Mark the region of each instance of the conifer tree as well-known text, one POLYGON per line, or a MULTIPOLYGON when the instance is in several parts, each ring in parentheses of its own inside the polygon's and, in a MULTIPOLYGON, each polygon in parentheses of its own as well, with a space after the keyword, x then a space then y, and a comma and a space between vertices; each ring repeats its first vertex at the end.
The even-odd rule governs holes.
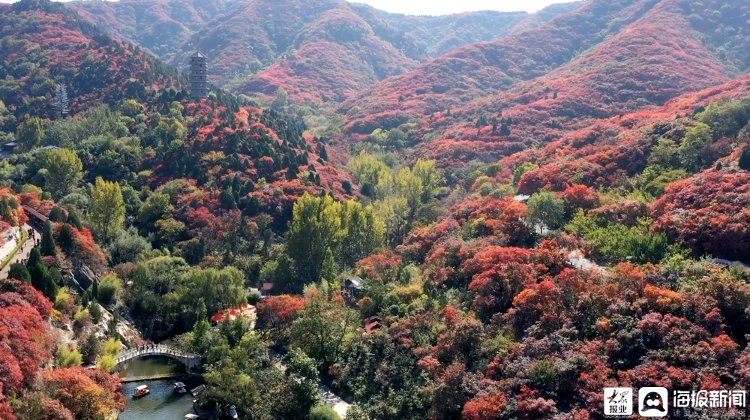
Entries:
POLYGON ((56 254, 55 243, 53 235, 52 226, 51 222, 47 221, 44 226, 40 246, 42 255, 47 256, 55 256, 56 254))

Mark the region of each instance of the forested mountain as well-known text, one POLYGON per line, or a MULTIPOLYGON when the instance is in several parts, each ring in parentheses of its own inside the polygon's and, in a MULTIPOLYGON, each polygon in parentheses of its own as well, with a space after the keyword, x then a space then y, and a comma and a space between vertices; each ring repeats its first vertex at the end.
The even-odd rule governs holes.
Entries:
POLYGON ((81 2, 72 4, 84 15, 102 28, 147 48, 176 67, 185 68, 187 57, 197 48, 209 57, 211 80, 218 85, 253 96, 272 97, 280 87, 285 89, 293 101, 316 104, 341 101, 346 96, 387 77, 401 73, 452 49, 478 41, 487 41, 505 36, 518 26, 531 27, 541 24, 556 14, 569 10, 573 6, 551 7, 538 14, 483 12, 437 17, 416 17, 385 13, 364 5, 351 4, 343 0, 305 2, 293 1, 234 0, 223 2, 190 2, 158 0, 128 0, 116 2, 81 2))
POLYGON ((67 5, 73 8, 85 19, 111 34, 130 41, 147 49, 167 62, 178 54, 194 33, 207 27, 209 22, 243 5, 247 0, 214 0, 208 1, 194 0, 190 1, 176 0, 127 0, 116 2, 94 1, 73 2, 67 5))
MULTIPOLYGON (((340 110, 346 113, 346 133, 369 134, 376 128, 396 127, 407 122, 415 123, 440 139, 482 141, 477 144, 458 144, 458 148, 494 148, 499 153, 533 143, 550 141, 566 130, 579 128, 591 120, 662 104, 672 97, 726 81, 746 71, 750 62, 741 45, 748 35, 745 23, 750 12, 745 2, 638 1, 626 0, 621 2, 589 1, 577 11, 561 16, 544 26, 496 41, 462 48, 408 73, 388 79, 347 101, 340 110)), ((424 135, 414 135, 414 142, 420 141, 424 135)), ((433 150, 445 150, 441 147, 428 146, 433 150)))
POLYGON ((177 84, 177 72, 137 47, 109 37, 62 4, 41 0, 29 0, 8 5, 0 4, 0 54, 4 58, 0 64, 0 100, 17 119, 27 113, 42 116, 53 116, 55 111, 51 99, 60 85, 66 88, 70 111, 77 112, 103 100, 113 104, 124 98, 145 99, 149 93, 156 89, 168 87, 177 84))

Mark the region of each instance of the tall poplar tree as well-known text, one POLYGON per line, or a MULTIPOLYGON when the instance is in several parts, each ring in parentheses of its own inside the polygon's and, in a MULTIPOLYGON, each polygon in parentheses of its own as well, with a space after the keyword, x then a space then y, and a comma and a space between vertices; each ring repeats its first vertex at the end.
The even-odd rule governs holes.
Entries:
POLYGON ((107 182, 100 177, 96 179, 96 185, 92 188, 91 199, 90 218, 94 231, 98 238, 104 241, 110 241, 122 229, 125 219, 125 214, 126 208, 124 202, 120 185, 115 182, 107 182))

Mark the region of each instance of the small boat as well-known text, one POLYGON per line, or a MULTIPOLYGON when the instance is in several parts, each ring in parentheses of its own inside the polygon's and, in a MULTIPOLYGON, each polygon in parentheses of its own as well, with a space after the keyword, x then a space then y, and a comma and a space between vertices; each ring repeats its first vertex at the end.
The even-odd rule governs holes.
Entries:
POLYGON ((134 399, 143 397, 144 396, 150 394, 150 389, 145 385, 139 385, 135 390, 135 391, 132 396, 134 399))
POLYGON ((186 420, 196 420, 200 418, 198 415, 190 413, 191 414, 186 414, 184 418, 186 420))
POLYGON ((174 389, 177 394, 184 394, 187 392, 186 385, 182 382, 178 382, 174 383, 174 389))
POLYGON ((199 385, 191 390, 191 394, 195 397, 196 397, 206 389, 206 386, 204 385, 199 385))

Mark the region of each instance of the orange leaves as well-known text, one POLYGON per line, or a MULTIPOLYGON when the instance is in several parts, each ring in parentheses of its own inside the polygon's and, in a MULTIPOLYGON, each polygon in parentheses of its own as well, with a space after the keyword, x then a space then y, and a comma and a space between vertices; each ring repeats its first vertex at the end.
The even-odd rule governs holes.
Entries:
POLYGON ((503 418, 503 412, 506 408, 509 401, 507 396, 502 392, 496 392, 491 394, 478 396, 466 403, 464 406, 462 414, 464 420, 498 420, 503 418))
POLYGON ((667 289, 660 288, 649 284, 647 284, 644 289, 643 293, 648 302, 651 307, 660 312, 676 312, 682 307, 684 298, 681 293, 667 289))
POLYGON ((116 410, 124 409, 124 398, 115 387, 119 388, 119 380, 105 373, 80 367, 51 370, 44 372, 43 378, 47 392, 58 400, 78 418, 105 418, 116 410))
POLYGON ((257 314, 259 323, 261 323, 267 328, 273 329, 282 328, 288 328, 296 317, 298 312, 305 307, 305 299, 299 296, 285 295, 271 296, 258 302, 257 307, 257 314))
POLYGON ((599 202, 599 197, 597 192, 592 188, 585 185, 578 184, 576 185, 572 185, 567 188, 561 193, 561 197, 565 200, 569 213, 572 214, 576 209, 580 208, 585 210, 589 210, 598 206, 599 202))

